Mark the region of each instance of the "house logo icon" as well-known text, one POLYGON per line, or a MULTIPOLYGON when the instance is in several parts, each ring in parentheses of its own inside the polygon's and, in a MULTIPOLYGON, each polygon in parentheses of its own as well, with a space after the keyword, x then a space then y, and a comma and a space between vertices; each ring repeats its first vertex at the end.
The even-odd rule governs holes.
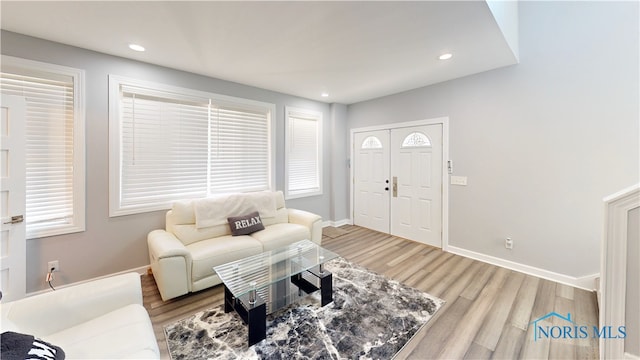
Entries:
MULTIPOLYGON (((575 328, 578 333, 578 327, 577 329, 576 324, 571 317, 571 313, 567 313, 566 317, 556 312, 551 312, 531 322, 530 325, 533 324, 534 328, 534 341, 536 341, 542 336, 546 338, 551 337, 567 337, 566 330, 569 329, 575 328), (566 321, 568 326, 562 326, 542 327, 537 324, 542 321, 552 317, 556 317, 562 320, 566 321), (553 331, 554 328, 561 329, 562 336, 554 336, 553 331)), ((569 338, 571 335, 569 332, 569 338)))

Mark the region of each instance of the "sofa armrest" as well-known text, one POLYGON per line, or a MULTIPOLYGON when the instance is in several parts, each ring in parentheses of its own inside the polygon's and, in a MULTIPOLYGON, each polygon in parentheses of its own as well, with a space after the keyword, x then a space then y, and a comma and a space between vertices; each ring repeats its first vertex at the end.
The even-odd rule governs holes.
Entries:
POLYGON ((191 277, 191 271, 192 259, 191 254, 182 242, 173 234, 164 230, 154 230, 148 234, 147 239, 148 243, 151 268, 162 299, 165 301, 190 292, 192 288, 191 277))
POLYGON ((288 208, 289 218, 289 223, 293 223, 302 225, 308 227, 311 234, 311 240, 321 246, 322 234, 322 218, 318 215, 307 211, 296 209, 292 209, 288 208))
POLYGON ((149 254, 152 259, 159 259, 177 256, 180 256, 190 258, 190 253, 186 248, 182 242, 171 233, 164 230, 154 230, 149 233, 147 238, 149 250, 149 254))
POLYGON ((127 273, 84 283, 37 295, 12 302, 2 304, 2 318, 7 319, 22 332, 33 334, 42 337, 88 321, 110 312, 131 304, 143 304, 140 275, 136 273, 127 273))

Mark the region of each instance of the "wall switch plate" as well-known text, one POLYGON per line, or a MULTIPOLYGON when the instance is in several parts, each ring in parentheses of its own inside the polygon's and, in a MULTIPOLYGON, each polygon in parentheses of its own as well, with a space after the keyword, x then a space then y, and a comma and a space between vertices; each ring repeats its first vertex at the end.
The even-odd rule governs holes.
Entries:
POLYGON ((457 185, 466 186, 467 184, 467 177, 465 176, 451 176, 450 183, 453 185, 457 185))

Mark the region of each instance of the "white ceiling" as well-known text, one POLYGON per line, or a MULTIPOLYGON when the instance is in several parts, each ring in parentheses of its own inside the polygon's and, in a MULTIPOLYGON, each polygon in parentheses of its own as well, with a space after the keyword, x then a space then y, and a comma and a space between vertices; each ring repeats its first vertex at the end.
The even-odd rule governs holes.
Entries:
POLYGON ((512 64, 518 62, 485 1, 368 2, 263 2, 111 1, 39 2, 2 0, 1 5, 1 29, 119 56, 321 101, 348 104, 408 90, 512 64), (130 42, 146 46, 147 52, 137 53, 127 47, 130 42), (454 53, 454 57, 447 61, 437 60, 438 55, 446 52, 454 53), (320 96, 324 91, 331 95, 327 99, 320 96))

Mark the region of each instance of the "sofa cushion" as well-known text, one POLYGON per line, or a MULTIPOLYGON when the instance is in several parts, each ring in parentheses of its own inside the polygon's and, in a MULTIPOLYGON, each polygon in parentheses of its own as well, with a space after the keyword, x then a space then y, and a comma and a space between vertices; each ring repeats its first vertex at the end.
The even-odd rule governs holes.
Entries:
POLYGON ((262 244, 258 241, 250 236, 244 235, 235 237, 227 235, 201 241, 188 245, 187 248, 191 253, 192 261, 192 281, 194 282, 210 276, 214 274, 212 267, 220 265, 246 257, 261 253, 262 251, 262 244))
POLYGON ((224 225, 214 226, 200 229, 196 228, 195 224, 191 224, 173 225, 172 230, 173 234, 186 246, 199 241, 221 236, 230 235, 231 233, 229 226, 226 222, 224 225))
POLYGON ((17 332, 21 332, 21 329, 12 321, 7 317, 3 315, 0 321, 0 332, 5 332, 10 331, 17 332))
POLYGON ((264 251, 269 251, 281 247, 286 246, 294 242, 312 238, 308 228, 302 225, 290 223, 281 223, 279 224, 275 224, 267 227, 263 230, 251 234, 251 237, 255 238, 263 245, 264 251))
POLYGON ((232 235, 232 236, 247 235, 260 230, 264 230, 265 228, 261 220, 259 213, 256 211, 249 214, 242 216, 232 217, 228 217, 227 221, 228 221, 232 235))
MULTIPOLYGON (((230 228, 226 220, 227 216, 243 215, 241 214, 222 214, 223 224, 198 228, 196 225, 196 218, 194 206, 194 200, 175 201, 171 210, 166 213, 166 231, 173 233, 183 244, 187 245, 202 240, 225 235, 231 234, 230 228)), ((267 226, 278 223, 285 223, 289 222, 288 216, 288 211, 285 207, 285 202, 282 190, 273 192, 263 192, 272 196, 275 204, 276 211, 259 212, 264 226, 267 226)))
POLYGON ((194 211, 193 206, 193 200, 183 200, 174 202, 171 210, 174 224, 194 224, 196 220, 194 211))
POLYGON ((276 212, 276 216, 271 218, 266 218, 262 216, 261 217, 264 226, 267 227, 274 224, 281 223, 288 223, 289 221, 289 214, 288 209, 283 207, 283 208, 278 209, 276 212))
POLYGON ((44 337, 43 340, 59 345, 65 352, 68 358, 85 359, 104 359, 127 358, 134 359, 157 358, 157 343, 151 323, 145 308, 138 304, 131 304, 78 325, 44 337))
POLYGON ((242 193, 226 195, 222 195, 208 198, 194 200, 193 204, 195 215, 195 224, 198 229, 225 224, 228 217, 242 216, 253 211, 258 211, 262 217, 266 218, 275 216, 277 210, 275 197, 277 193, 260 191, 261 192, 242 193))

